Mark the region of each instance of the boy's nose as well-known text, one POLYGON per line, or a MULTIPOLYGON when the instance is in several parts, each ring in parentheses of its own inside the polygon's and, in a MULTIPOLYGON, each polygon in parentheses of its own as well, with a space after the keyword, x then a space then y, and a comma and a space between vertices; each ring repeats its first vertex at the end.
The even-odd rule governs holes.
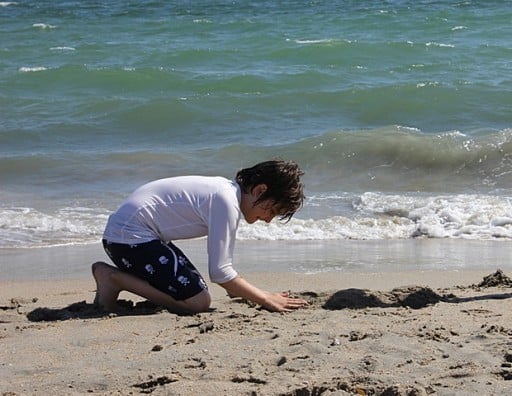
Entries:
POLYGON ((263 220, 267 223, 269 223, 273 220, 274 216, 270 214, 271 215, 269 215, 263 220))

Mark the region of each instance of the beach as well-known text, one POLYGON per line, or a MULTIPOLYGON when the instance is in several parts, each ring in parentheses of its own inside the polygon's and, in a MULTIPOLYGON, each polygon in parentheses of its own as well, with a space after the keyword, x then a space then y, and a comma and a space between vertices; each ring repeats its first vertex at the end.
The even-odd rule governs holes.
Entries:
POLYGON ((244 272, 243 276, 263 289, 274 291, 288 291, 309 301, 309 307, 288 313, 272 313, 238 299, 229 299, 218 285, 209 285, 213 300, 211 312, 188 316, 178 316, 142 301, 137 296, 124 292, 120 296, 123 310, 116 314, 104 314, 93 308, 95 285, 91 276, 84 275, 78 278, 50 276, 46 279, 4 280, 0 283, 1 361, 0 390, 3 395, 76 394, 237 395, 503 395, 510 391, 512 375, 512 315, 510 308, 512 285, 506 271, 497 273, 499 263, 482 262, 481 269, 436 269, 403 271, 298 273, 294 272, 244 272))
MULTIPOLYGON (((231 2, 156 0, 150 2, 53 0, 0 2, 0 185, 0 396, 27 395, 331 395, 512 395, 511 255, 512 227, 512 86, 510 82, 512 10, 507 2, 465 2, 363 1, 352 2, 236 1, 231 2), (222 288, 208 282, 213 299, 211 312, 190 316, 177 316, 122 292, 122 312, 106 315, 92 307, 96 286, 89 270, 93 261, 108 260, 100 243, 108 218, 136 188, 155 179, 186 175, 222 176, 232 180, 238 170, 276 157, 296 161, 304 172, 306 201, 289 223, 239 222, 233 267, 256 286, 271 291, 288 291, 309 301, 307 308, 281 315, 226 296, 222 288)), ((208 271, 205 239, 174 241, 206 278, 208 271)))

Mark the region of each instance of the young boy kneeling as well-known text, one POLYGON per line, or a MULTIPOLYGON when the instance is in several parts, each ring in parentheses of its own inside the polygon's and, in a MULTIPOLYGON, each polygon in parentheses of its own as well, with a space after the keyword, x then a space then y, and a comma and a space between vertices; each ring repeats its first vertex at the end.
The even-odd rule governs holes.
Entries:
POLYGON ((227 290, 229 296, 246 298, 272 311, 289 311, 307 304, 305 300, 289 297, 287 293, 273 293, 261 290, 240 277, 231 265, 237 228, 242 215, 250 225, 260 219, 268 223, 276 216, 282 220, 289 220, 304 202, 303 187, 300 178, 303 174, 296 163, 273 159, 239 171, 234 181, 222 177, 182 176, 157 180, 144 185, 133 192, 109 218, 103 237, 103 246, 116 267, 111 266, 103 262, 97 262, 92 265, 92 270, 97 286, 95 303, 105 310, 115 310, 119 292, 125 290, 143 297, 176 313, 194 313, 208 310, 211 300, 206 283, 200 274, 183 253, 171 241, 207 236, 208 266, 210 279, 227 290))

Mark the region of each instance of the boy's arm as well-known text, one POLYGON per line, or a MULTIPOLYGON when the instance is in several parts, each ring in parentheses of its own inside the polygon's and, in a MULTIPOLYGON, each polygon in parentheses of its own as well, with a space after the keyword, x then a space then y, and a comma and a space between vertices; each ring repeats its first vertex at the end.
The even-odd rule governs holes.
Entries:
POLYGON ((284 312, 299 308, 309 303, 302 299, 289 297, 287 293, 273 293, 262 290, 254 286, 244 279, 239 276, 219 285, 225 288, 231 297, 241 297, 254 302, 272 311, 277 311, 284 312))

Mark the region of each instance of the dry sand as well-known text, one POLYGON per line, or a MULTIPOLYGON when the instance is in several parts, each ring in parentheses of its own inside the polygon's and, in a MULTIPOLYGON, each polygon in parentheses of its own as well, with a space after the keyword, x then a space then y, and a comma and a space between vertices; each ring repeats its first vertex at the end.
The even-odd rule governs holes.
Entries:
POLYGON ((276 291, 286 288, 310 301, 309 307, 288 314, 272 313, 242 301, 228 299, 218 286, 211 286, 214 299, 212 312, 189 316, 176 316, 139 300, 135 295, 122 294, 127 311, 123 314, 104 316, 93 309, 94 285, 93 280, 72 280, 0 283, 0 395, 136 394, 171 395, 512 395, 512 284, 507 277, 493 271, 432 271, 428 272, 369 274, 328 273, 313 275, 283 274, 247 274, 247 278, 258 286, 276 291))

